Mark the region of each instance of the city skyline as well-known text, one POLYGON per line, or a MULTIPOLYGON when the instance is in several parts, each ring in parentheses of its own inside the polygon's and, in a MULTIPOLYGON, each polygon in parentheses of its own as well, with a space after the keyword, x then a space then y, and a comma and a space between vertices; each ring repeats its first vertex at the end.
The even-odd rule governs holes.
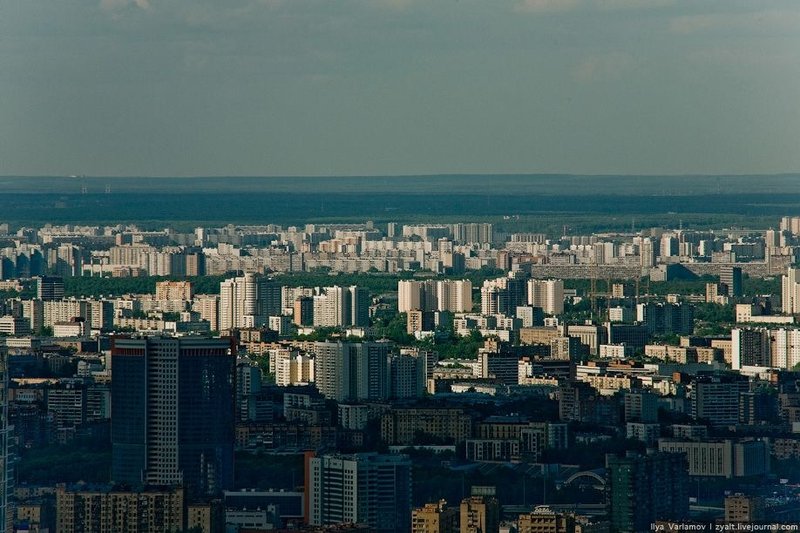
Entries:
POLYGON ((0 420, 0 533, 633 533, 674 530, 800 530, 800 68, 799 0, 237 0, 87 0, 2 0, 0 4, 0 420))
POLYGON ((186 230, 146 230, 125 223, 103 226, 0 224, 0 347, 3 420, 0 470, 7 495, 5 531, 53 530, 115 532, 218 531, 475 533, 548 532, 639 533, 653 524, 799 524, 800 520, 800 315, 797 310, 800 215, 773 217, 769 227, 733 229, 654 227, 637 232, 511 233, 487 222, 427 223, 374 222, 199 226, 186 230))
POLYGON ((240 0, 234 3, 106 0, 76 4, 11 0, 1 7, 0 28, 6 38, 0 60, 4 98, 0 108, 0 175, 196 176, 201 175, 380 175, 458 173, 731 174, 796 172, 800 167, 800 154, 793 146, 800 130, 800 115, 794 102, 800 82, 797 4, 786 0, 675 2, 667 0, 564 1, 538 0, 423 2, 415 0, 281 1, 240 0))

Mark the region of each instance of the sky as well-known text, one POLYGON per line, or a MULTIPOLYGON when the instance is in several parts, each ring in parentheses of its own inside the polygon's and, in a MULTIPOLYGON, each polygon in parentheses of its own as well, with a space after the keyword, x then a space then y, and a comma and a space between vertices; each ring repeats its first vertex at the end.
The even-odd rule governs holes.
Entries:
POLYGON ((1 0, 0 5, 0 175, 209 176, 397 175, 455 173, 711 174, 753 174, 800 172, 800 3, 796 0, 25 0, 1 0))

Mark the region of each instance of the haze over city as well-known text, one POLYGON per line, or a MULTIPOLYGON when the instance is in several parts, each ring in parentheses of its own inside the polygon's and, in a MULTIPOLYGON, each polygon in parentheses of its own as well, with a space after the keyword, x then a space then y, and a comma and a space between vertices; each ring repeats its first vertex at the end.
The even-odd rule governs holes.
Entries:
POLYGON ((657 531, 800 531, 800 5, 797 0, 88 0, 0 0, 0 533, 639 533, 657 531))
POLYGON ((800 111, 795 101, 800 88, 800 5, 792 0, 709 0, 690 2, 663 0, 443 0, 239 0, 227 1, 103 0, 79 2, 7 0, 0 5, 0 91, 0 175, 201 176, 384 175, 458 173, 703 174, 765 174, 800 170, 800 111))

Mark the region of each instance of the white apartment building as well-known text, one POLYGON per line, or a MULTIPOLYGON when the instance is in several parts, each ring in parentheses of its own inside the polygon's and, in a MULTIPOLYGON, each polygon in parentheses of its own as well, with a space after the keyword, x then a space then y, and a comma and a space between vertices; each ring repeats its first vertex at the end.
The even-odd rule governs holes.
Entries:
POLYGON ((800 314, 800 269, 788 267, 786 275, 781 277, 781 303, 784 314, 800 314))
POLYGON ((546 280, 532 279, 528 281, 528 303, 533 306, 537 307, 541 307, 546 314, 555 315, 563 314, 564 308, 564 285, 563 280, 557 279, 546 280))

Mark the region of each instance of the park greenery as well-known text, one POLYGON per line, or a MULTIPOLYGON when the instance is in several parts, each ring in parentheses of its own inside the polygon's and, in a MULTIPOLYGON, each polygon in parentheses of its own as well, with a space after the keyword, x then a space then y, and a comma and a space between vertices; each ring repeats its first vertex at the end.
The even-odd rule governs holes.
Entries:
MULTIPOLYGON (((334 273, 326 271, 282 273, 270 274, 281 285, 292 287, 303 287, 348 286, 356 285, 367 288, 374 295, 397 292, 397 283, 402 280, 445 279, 467 279, 472 281, 474 290, 478 289, 484 281, 505 275, 501 269, 484 268, 476 271, 469 271, 462 275, 444 276, 427 273, 402 272, 394 273, 369 272, 355 273, 334 273)), ((92 277, 86 276, 65 278, 65 293, 67 297, 116 296, 127 294, 155 293, 156 282, 177 279, 192 281, 196 294, 219 294, 220 282, 239 273, 230 272, 220 275, 181 277, 150 276, 128 277, 92 277)), ((665 296, 669 294, 688 295, 704 295, 707 283, 719 282, 719 277, 704 276, 693 279, 680 279, 663 282, 652 282, 643 277, 639 284, 640 295, 665 296)), ((763 279, 745 276, 743 283, 744 293, 749 296, 780 293, 780 278, 772 277, 763 279)), ((579 295, 591 294, 591 281, 587 279, 564 279, 565 289, 575 289, 579 295)), ((596 289, 598 294, 609 293, 612 284, 623 280, 597 280, 596 289)), ((35 294, 35 287, 26 287, 21 296, 31 296, 35 294)), ((4 291, 0 296, 11 297, 20 296, 14 291, 4 291)))
POLYGON ((110 444, 105 440, 87 439, 74 439, 69 446, 53 445, 31 449, 23 449, 19 454, 19 459, 14 466, 17 479, 19 484, 47 484, 55 482, 70 483, 82 482, 93 483, 104 483, 109 481, 111 466, 111 453, 110 444))
MULTIPOLYGON (((196 294, 219 294, 221 281, 242 273, 230 272, 222 275, 216 275, 181 277, 153 276, 123 277, 92 277, 86 276, 65 278, 65 295, 69 297, 116 296, 127 294, 155 293, 156 282, 171 280, 186 280, 192 282, 196 294)), ((373 295, 396 292, 398 281, 406 279, 424 279, 436 276, 430 272, 430 276, 416 277, 413 272, 390 273, 371 272, 353 273, 333 273, 322 270, 313 272, 277 273, 270 274, 279 285, 291 287, 308 287, 347 286, 357 285, 369 289, 373 295)), ((504 275, 501 270, 485 268, 477 271, 471 271, 461 276, 447 276, 454 279, 470 279, 478 288, 484 280, 504 275)))

